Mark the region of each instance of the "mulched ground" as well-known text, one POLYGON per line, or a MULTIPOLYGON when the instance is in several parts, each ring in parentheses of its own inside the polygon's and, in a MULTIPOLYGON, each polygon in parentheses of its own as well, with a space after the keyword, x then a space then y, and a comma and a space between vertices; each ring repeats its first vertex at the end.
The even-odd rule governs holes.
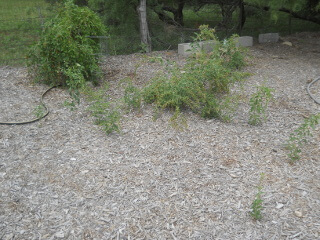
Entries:
MULTIPOLYGON (((54 89, 44 98, 52 112, 45 119, 33 124, 12 126, 0 125, 0 239, 208 239, 320 239, 320 132, 318 127, 314 132, 314 136, 303 149, 301 160, 291 165, 284 146, 291 132, 299 126, 306 117, 319 112, 320 106, 313 102, 305 90, 307 83, 320 76, 320 33, 301 33, 283 39, 292 42, 292 47, 280 43, 256 45, 249 50, 252 57, 246 71, 253 73, 245 84, 243 98, 232 122, 224 123, 217 120, 205 120, 191 113, 185 113, 188 125, 184 131, 177 131, 169 125, 170 113, 165 112, 154 121, 154 112, 150 106, 144 106, 142 111, 125 113, 122 119, 122 129, 120 134, 105 135, 98 126, 93 125, 93 120, 86 110, 87 104, 84 99, 76 111, 72 111, 62 103, 68 99, 68 93, 62 89, 54 89), (248 124, 249 96, 262 84, 275 89, 274 101, 270 103, 268 121, 261 126, 252 127, 248 124), (261 172, 265 174, 263 182, 263 218, 259 221, 253 220, 249 213, 251 204, 255 197, 261 172)), ((33 117, 32 112, 46 86, 32 84, 28 79, 25 68, 0 67, 0 121, 25 120, 33 117)), ((104 60, 105 80, 110 82, 110 97, 114 99, 122 95, 125 77, 134 77, 136 85, 143 86, 159 71, 163 71, 162 65, 150 60, 160 55, 164 58, 184 62, 175 52, 155 52, 149 55, 136 54, 125 56, 114 56, 104 60)), ((313 94, 320 99, 320 82, 312 87, 313 94)))

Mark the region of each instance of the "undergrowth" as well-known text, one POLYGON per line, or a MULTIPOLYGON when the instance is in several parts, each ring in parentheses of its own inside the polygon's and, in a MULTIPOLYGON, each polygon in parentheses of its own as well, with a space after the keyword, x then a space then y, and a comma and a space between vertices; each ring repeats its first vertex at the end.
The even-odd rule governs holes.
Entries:
POLYGON ((288 156, 292 164, 296 161, 300 160, 301 157, 300 154, 302 151, 303 145, 307 143, 308 138, 312 137, 313 136, 312 132, 316 127, 319 123, 320 119, 320 113, 312 115, 310 117, 305 119, 303 123, 292 133, 291 133, 288 141, 286 146, 289 151, 288 156))
POLYGON ((252 202, 250 215, 256 220, 261 220, 262 218, 262 212, 261 212, 263 208, 262 203, 263 205, 262 194, 263 194, 262 190, 263 186, 262 187, 262 182, 264 178, 264 173, 261 173, 259 181, 259 185, 257 187, 258 191, 253 202, 252 202))
POLYGON ((43 116, 44 116, 45 112, 45 109, 43 105, 41 104, 39 105, 38 105, 34 108, 33 113, 35 116, 35 117, 40 118, 43 116))
POLYGON ((116 103, 112 103, 109 99, 109 95, 107 93, 108 87, 107 83, 104 87, 98 90, 95 90, 91 87, 87 86, 82 90, 89 104, 88 110, 94 118, 94 123, 102 127, 106 134, 109 134, 113 132, 120 132, 120 123, 121 115, 116 103))
POLYGON ((182 69, 174 64, 169 64, 168 72, 152 79, 150 84, 143 90, 143 98, 146 103, 154 103, 157 108, 164 109, 171 109, 177 114, 182 110, 189 109, 205 118, 216 118, 227 121, 231 118, 231 114, 226 114, 226 108, 231 106, 234 101, 230 101, 231 96, 229 94, 231 85, 236 82, 243 80, 246 74, 239 71, 245 64, 244 55, 242 49, 236 47, 235 42, 236 35, 223 41, 219 41, 215 36, 214 30, 207 27, 209 26, 200 26, 200 34, 196 34, 195 43, 205 40, 212 42, 213 51, 208 53, 204 51, 198 52, 188 59, 186 64, 182 69))
POLYGON ((257 92, 251 96, 250 101, 250 109, 249 120, 249 124, 254 125, 259 125, 263 123, 263 122, 267 120, 267 115, 266 111, 268 107, 268 105, 273 96, 272 97, 272 93, 274 90, 265 86, 259 86, 261 87, 257 87, 257 92))
POLYGON ((132 80, 131 82, 130 80, 125 89, 124 96, 124 101, 127 109, 130 110, 139 110, 141 107, 142 98, 140 89, 133 85, 132 80))

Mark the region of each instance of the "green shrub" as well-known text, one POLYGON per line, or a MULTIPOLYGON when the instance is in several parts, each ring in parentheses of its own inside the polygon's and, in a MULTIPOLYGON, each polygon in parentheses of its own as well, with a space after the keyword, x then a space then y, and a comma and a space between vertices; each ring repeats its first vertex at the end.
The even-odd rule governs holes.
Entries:
POLYGON ((288 141, 286 146, 289 151, 288 156, 290 159, 291 163, 293 163, 298 160, 300 159, 300 154, 302 151, 301 147, 302 148, 305 143, 307 143, 308 138, 313 136, 311 130, 314 130, 319 123, 320 121, 320 113, 312 115, 310 117, 305 119, 303 123, 292 133, 291 133, 288 141))
POLYGON ((94 123, 102 127, 107 135, 115 131, 118 132, 120 131, 120 123, 121 115, 116 104, 109 101, 109 95, 105 92, 108 90, 108 86, 106 85, 98 91, 93 90, 91 87, 87 86, 83 88, 83 92, 89 104, 88 110, 94 118, 94 123))
POLYGON ((266 112, 268 105, 268 104, 272 98, 272 93, 274 90, 264 86, 261 86, 257 88, 257 92, 253 95, 251 96, 250 101, 250 109, 249 124, 254 125, 258 125, 263 123, 267 118, 266 112))
POLYGON ((238 71, 241 67, 245 65, 244 58, 241 49, 237 48, 233 37, 222 42, 218 41, 214 34, 214 31, 203 25, 200 29, 201 33, 196 36, 196 41, 208 40, 215 40, 214 51, 210 53, 200 52, 189 58, 187 63, 182 69, 172 63, 173 67, 169 69, 167 74, 161 75, 151 80, 151 83, 143 90, 143 98, 148 103, 155 103, 156 107, 161 108, 168 108, 175 111, 185 109, 190 109, 195 112, 206 118, 212 118, 229 119, 223 113, 225 112, 223 108, 226 104, 231 84, 244 78, 245 74, 238 71))
POLYGON ((53 19, 46 23, 40 40, 30 51, 28 58, 28 64, 30 72, 34 72, 37 80, 52 85, 60 85, 67 86, 72 94, 77 98, 78 90, 83 86, 85 81, 91 81, 96 79, 99 67, 97 60, 94 54, 99 51, 99 44, 98 39, 89 38, 88 36, 97 36, 106 34, 106 29, 96 14, 87 8, 79 7, 68 0, 61 8, 53 19))

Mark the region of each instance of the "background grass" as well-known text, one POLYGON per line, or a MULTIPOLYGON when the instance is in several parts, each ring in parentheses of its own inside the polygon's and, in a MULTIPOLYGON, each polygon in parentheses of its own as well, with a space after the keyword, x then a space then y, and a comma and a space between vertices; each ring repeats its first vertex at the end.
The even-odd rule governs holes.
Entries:
MULTIPOLYGON (((148 19, 150 27, 152 39, 152 44, 153 50, 157 50, 176 49, 179 43, 190 42, 193 40, 194 34, 193 30, 198 28, 201 24, 207 24, 212 27, 214 27, 222 20, 219 7, 215 6, 208 6, 195 13, 191 7, 185 7, 184 12, 184 21, 185 25, 183 29, 166 25, 158 19, 158 16, 154 13, 149 11, 148 19)), ((217 36, 221 39, 228 37, 233 33, 237 33, 243 36, 249 35, 257 38, 260 33, 279 32, 281 36, 284 36, 298 32, 309 31, 320 31, 320 25, 299 19, 291 18, 291 25, 290 22, 289 14, 281 12, 278 13, 278 19, 276 20, 271 19, 270 13, 265 11, 254 8, 247 8, 247 18, 244 27, 240 33, 236 28, 232 31, 225 31, 217 32, 217 36)), ((142 51, 140 44, 138 28, 138 23, 126 27, 118 28, 111 28, 111 37, 109 43, 109 49, 112 54, 126 54, 138 51, 142 51), (124 34, 126 32, 131 32, 128 35, 124 34)), ((233 15, 233 22, 236 27, 238 20, 238 12, 236 11, 233 15)))
POLYGON ((41 27, 49 13, 47 9, 48 5, 42 0, 1 0, 0 3, 0 65, 19 65, 24 63, 27 50, 31 44, 38 40, 41 31, 41 27))

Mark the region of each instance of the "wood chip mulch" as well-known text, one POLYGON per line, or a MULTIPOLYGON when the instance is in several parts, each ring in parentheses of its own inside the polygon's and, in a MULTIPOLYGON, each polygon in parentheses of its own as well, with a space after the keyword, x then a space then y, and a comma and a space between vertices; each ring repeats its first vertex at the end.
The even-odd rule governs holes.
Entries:
MULTIPOLYGON (((306 92, 306 84, 320 75, 320 33, 301 33, 283 38, 292 43, 292 47, 281 43, 271 44, 257 44, 248 51, 251 56, 246 71, 252 73, 245 84, 242 96, 244 100, 235 114, 234 120, 229 123, 203 119, 191 113, 185 113, 188 127, 182 131, 175 130, 169 125, 170 113, 166 111, 155 120, 151 106, 144 106, 141 111, 123 113, 121 134, 114 133, 108 136, 95 124, 86 109, 87 105, 84 99, 76 111, 72 111, 62 103, 68 99, 68 92, 62 89, 54 89, 44 98, 52 112, 46 118, 33 124, 12 126, 0 125, 0 239, 128 239, 311 239, 320 239, 320 128, 316 128, 313 136, 303 149, 300 161, 290 165, 285 146, 290 134, 309 116, 319 112, 320 106, 313 102, 306 92), (261 126, 248 125, 249 109, 248 100, 259 84, 275 89, 274 98, 268 109, 268 120, 261 126), (249 213, 256 194, 261 172, 265 174, 263 182, 263 218, 259 221, 253 220, 249 213)), ((39 104, 39 98, 46 86, 31 83, 27 78, 26 68, 0 67, 0 121, 25 120, 33 116, 32 110, 39 104)), ((116 100, 123 92, 124 77, 133 77, 136 85, 142 87, 158 72, 165 71, 157 61, 150 61, 158 56, 183 63, 184 59, 178 57, 176 52, 153 52, 149 55, 137 54, 125 56, 111 56, 102 62, 106 80, 110 83, 109 97, 116 100)), ((320 82, 311 87, 314 95, 320 98, 320 82)))

